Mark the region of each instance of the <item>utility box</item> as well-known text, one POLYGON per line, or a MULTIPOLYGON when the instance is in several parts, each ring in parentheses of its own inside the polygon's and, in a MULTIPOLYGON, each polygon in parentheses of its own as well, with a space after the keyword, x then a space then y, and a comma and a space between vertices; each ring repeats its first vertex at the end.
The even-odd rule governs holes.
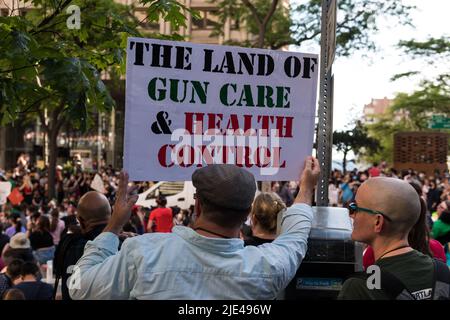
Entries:
POLYGON ((424 172, 428 175, 434 175, 437 169, 441 173, 448 169, 447 164, 448 142, 448 133, 430 132, 402 132, 394 135, 394 168, 399 171, 412 169, 420 172, 424 172))
POLYGON ((284 292, 284 299, 288 300, 311 299, 336 299, 344 281, 352 274, 363 270, 362 258, 363 252, 363 244, 351 240, 352 224, 347 208, 329 207, 313 207, 314 217, 310 234, 308 241, 308 249, 305 257, 297 273, 284 292))

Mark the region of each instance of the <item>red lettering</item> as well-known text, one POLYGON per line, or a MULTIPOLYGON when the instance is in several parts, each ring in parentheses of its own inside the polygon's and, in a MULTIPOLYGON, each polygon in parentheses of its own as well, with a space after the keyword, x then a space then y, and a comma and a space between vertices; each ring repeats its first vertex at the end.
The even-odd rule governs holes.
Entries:
POLYGON ((169 148, 173 149, 175 145, 171 144, 172 145, 166 144, 159 149, 158 155, 158 159, 159 163, 162 167, 167 167, 165 168, 171 167, 174 165, 173 161, 168 164, 167 163, 167 148, 169 148))
POLYGON ((221 126, 221 122, 223 119, 223 114, 220 114, 208 113, 208 130, 213 129, 219 129, 221 134, 222 134, 221 126), (218 120, 216 122, 216 116, 218 120))
POLYGON ((271 154, 270 155, 270 150, 266 147, 261 146, 256 149, 256 166, 260 168, 269 166, 270 162, 270 158, 271 154), (263 151, 263 161, 261 161, 261 151, 263 151))
POLYGON ((277 116, 276 119, 276 126, 279 137, 292 138, 293 117, 289 117, 277 116))
POLYGON ((239 129, 239 123, 238 118, 236 114, 231 114, 226 128, 228 130, 232 129, 231 130, 235 131, 239 129))
POLYGON ((178 164, 182 167, 189 167, 193 165, 195 158, 195 151, 193 147, 188 145, 185 145, 181 148, 179 148, 177 156, 178 164), (185 152, 186 148, 188 153, 187 156, 187 161, 185 162, 186 157, 185 152))
POLYGON ((199 134, 203 134, 203 121, 204 113, 192 113, 186 112, 185 115, 185 127, 189 134, 199 134), (194 118, 195 115, 195 120, 194 118))
POLYGON ((281 152, 282 147, 274 147, 273 150, 273 157, 274 161, 272 167, 277 168, 284 168, 286 167, 286 163, 285 159, 281 165, 280 166, 281 152))
POLYGON ((258 123, 261 122, 261 131, 262 129, 260 136, 268 136, 269 132, 269 127, 271 122, 272 124, 274 116, 270 116, 262 115, 264 116, 259 115, 257 119, 258 123), (269 122, 270 119, 270 123, 269 122))

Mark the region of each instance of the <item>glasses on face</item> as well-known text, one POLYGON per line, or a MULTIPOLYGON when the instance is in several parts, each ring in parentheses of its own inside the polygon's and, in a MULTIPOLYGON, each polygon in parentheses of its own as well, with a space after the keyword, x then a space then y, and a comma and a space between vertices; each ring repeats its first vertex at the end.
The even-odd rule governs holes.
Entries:
POLYGON ((374 215, 378 214, 383 216, 386 220, 391 221, 393 220, 390 218, 385 214, 379 211, 373 210, 367 208, 359 207, 357 206, 356 202, 351 202, 348 207, 351 216, 352 215, 357 213, 355 212, 361 211, 370 214, 374 214, 374 215))

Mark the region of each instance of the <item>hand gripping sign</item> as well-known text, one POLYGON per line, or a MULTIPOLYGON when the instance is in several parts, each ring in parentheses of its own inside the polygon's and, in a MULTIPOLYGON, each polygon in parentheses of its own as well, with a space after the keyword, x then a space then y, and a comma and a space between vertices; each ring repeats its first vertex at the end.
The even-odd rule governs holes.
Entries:
POLYGON ((313 141, 318 69, 317 55, 226 46, 203 45, 190 43, 138 38, 129 38, 127 49, 126 100, 124 156, 124 166, 133 181, 158 180, 190 180, 192 174, 197 168, 215 163, 226 163, 238 165, 252 172, 257 180, 296 180, 304 158, 311 154, 313 141))

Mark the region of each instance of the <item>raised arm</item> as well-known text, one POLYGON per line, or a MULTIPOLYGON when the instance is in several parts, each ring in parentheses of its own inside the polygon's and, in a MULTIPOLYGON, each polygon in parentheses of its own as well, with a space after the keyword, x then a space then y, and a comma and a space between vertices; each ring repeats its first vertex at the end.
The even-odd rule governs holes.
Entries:
POLYGON ((69 280, 69 293, 73 299, 128 299, 132 289, 136 280, 136 272, 129 241, 125 241, 120 252, 118 252, 119 241, 118 236, 126 222, 128 221, 131 215, 131 209, 139 197, 134 195, 135 187, 128 188, 128 175, 122 171, 120 177, 120 181, 112 216, 104 230, 94 241, 89 241, 86 245, 83 256, 77 263, 72 271, 72 275, 69 280))
POLYGON ((319 162, 314 157, 309 157, 305 160, 305 164, 300 179, 300 190, 292 206, 286 210, 282 218, 280 235, 271 243, 260 246, 264 251, 264 255, 269 261, 274 263, 281 275, 278 279, 279 281, 276 285, 278 290, 283 289, 294 276, 307 251, 307 240, 309 236, 313 215, 311 206, 315 187, 317 183, 320 171, 319 162))

